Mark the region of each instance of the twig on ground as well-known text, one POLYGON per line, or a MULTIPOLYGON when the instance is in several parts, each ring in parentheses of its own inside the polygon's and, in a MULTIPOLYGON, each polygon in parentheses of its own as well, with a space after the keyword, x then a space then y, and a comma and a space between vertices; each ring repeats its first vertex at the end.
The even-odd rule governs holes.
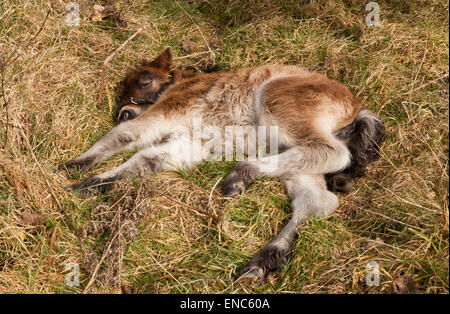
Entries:
POLYGON ((53 229, 50 240, 49 245, 49 252, 51 253, 52 251, 54 242, 56 235, 58 224, 58 222, 56 222, 53 228, 53 229))
POLYGON ((194 53, 184 56, 178 57, 174 57, 173 60, 178 60, 185 59, 198 56, 201 55, 208 54, 211 52, 209 51, 205 51, 201 52, 198 52, 194 53))
POLYGON ((0 71, 1 79, 1 85, 3 102, 4 102, 2 107, 5 108, 6 112, 6 121, 5 126, 6 124, 5 133, 5 137, 4 135, 5 140, 2 142, 4 142, 4 146, 5 148, 8 141, 9 124, 10 126, 9 119, 9 107, 7 97, 6 99, 4 80, 4 73, 5 67, 2 63, 0 71))
POLYGON ((222 175, 216 182, 211 190, 209 197, 208 204, 208 206, 212 208, 214 213, 215 214, 216 214, 215 209, 212 205, 211 202, 213 193, 215 189, 219 183, 223 178, 222 175))
POLYGON ((101 101, 103 90, 105 86, 105 77, 106 69, 109 63, 113 58, 116 54, 117 54, 135 37, 141 32, 145 29, 142 26, 125 41, 112 53, 104 60, 102 68, 101 81, 99 92, 97 100, 97 103, 100 103, 101 101))
MULTIPOLYGON (((114 241, 119 234, 120 230, 122 226, 120 225, 119 224, 119 229, 111 239, 108 245, 108 246, 103 253, 101 258, 99 262, 97 264, 92 274, 88 283, 83 292, 83 294, 87 294, 95 280, 97 274, 102 264, 105 259, 107 254, 111 247, 114 241)), ((118 216, 120 216, 121 211, 121 207, 119 207, 119 209, 116 214, 116 216, 113 221, 115 221, 118 216)))
MULTIPOLYGON (((83 294, 87 294, 95 280, 98 272, 106 257, 108 252, 111 248, 117 236, 119 236, 119 248, 120 246, 120 238, 121 232, 123 225, 122 225, 120 216, 122 207, 120 207, 116 214, 111 225, 113 228, 117 220, 119 221, 118 228, 114 236, 111 236, 108 246, 104 251, 100 260, 97 264, 92 274, 88 283, 83 292, 83 294)), ((142 189, 142 184, 141 184, 136 195, 134 202, 134 208, 128 213, 126 218, 128 218, 136 209, 138 207, 137 200, 138 199, 142 189)), ((117 204, 125 197, 130 193, 131 188, 111 207, 112 208, 117 204)), ((123 253, 119 252, 121 255, 119 258, 119 275, 120 277, 123 253)))
POLYGON ((176 1, 177 4, 188 17, 194 25, 195 25, 203 39, 211 55, 210 59, 214 65, 216 61, 215 58, 215 54, 208 43, 205 36, 204 35, 200 28, 195 22, 194 20, 179 3, 180 2, 176 1))
POLYGON ((435 79, 423 84, 420 86, 414 89, 404 93, 403 95, 408 95, 413 93, 430 85, 444 78, 449 76, 449 74, 447 73, 435 79))
POLYGON ((157 193, 162 196, 163 196, 172 201, 187 208, 192 211, 193 211, 203 216, 207 216, 213 219, 216 223, 220 221, 220 217, 202 210, 197 209, 186 204, 167 195, 157 190, 153 190, 157 193))
MULTIPOLYGON (((26 49, 31 43, 33 41, 36 39, 43 29, 46 22, 50 13, 50 10, 48 10, 43 22, 42 23, 36 34, 28 41, 26 45, 22 47, 22 49, 26 49)), ((6 67, 10 65, 16 61, 18 57, 17 52, 18 54, 18 49, 15 49, 8 57, 2 66, 3 70, 7 68, 6 67), (14 55, 16 57, 13 59, 14 55)))
POLYGON ((34 153, 32 149, 28 138, 22 128, 19 128, 20 131, 27 147, 33 159, 37 165, 44 179, 49 190, 57 205, 57 206, 62 214, 64 215, 66 222, 71 230, 74 232, 78 239, 81 251, 84 255, 84 247, 81 239, 79 235, 71 221, 66 211, 60 202, 48 180, 47 175, 43 169, 40 163, 34 153))
POLYGON ((337 57, 333 59, 327 60, 324 63, 322 67, 322 68, 326 69, 330 67, 333 64, 349 56, 350 56, 360 50, 370 46, 377 42, 375 41, 370 43, 369 43, 359 47, 343 55, 337 57))
MULTIPOLYGON (((6 60, 1 62, 0 67, 1 83, 2 93, 2 97, 4 102, 2 107, 6 110, 6 120, 5 137, 4 146, 5 148, 8 140, 9 122, 9 103, 6 97, 5 92, 5 87, 4 80, 5 72, 6 68, 17 60, 18 56, 18 50, 16 47, 11 53, 6 60)), ((24 49, 28 47, 32 41, 34 41, 41 32, 42 31, 50 13, 49 9, 40 27, 36 33, 27 43, 23 48, 24 49)))

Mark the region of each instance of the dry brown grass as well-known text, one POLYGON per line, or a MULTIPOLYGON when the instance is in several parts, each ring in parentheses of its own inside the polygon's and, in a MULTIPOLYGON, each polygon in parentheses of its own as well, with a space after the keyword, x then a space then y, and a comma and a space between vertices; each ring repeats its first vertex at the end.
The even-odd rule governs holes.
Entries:
MULTIPOLYGON (((90 292, 119 292, 121 283, 133 286, 135 292, 176 293, 260 292, 265 293, 391 293, 393 281, 403 274, 413 275, 423 293, 448 293, 449 278, 448 159, 448 1, 380 1, 382 26, 368 28, 364 23, 364 1, 229 1, 225 7, 221 1, 116 1, 124 23, 91 21, 92 1, 80 1, 81 26, 72 28, 65 24, 64 1, 0 1, 0 61, 4 68, 0 104, 0 292, 55 293, 82 292, 115 232, 121 232, 107 253, 90 292), (368 107, 378 112, 387 126, 388 136, 381 159, 370 167, 367 178, 360 180, 352 193, 341 197, 341 206, 333 217, 311 221, 300 231, 291 262, 280 275, 261 286, 250 286, 236 282, 236 273, 254 253, 283 227, 289 212, 289 202, 278 180, 261 180, 241 197, 225 199, 220 194, 222 179, 232 168, 232 163, 205 163, 191 171, 179 174, 171 172, 120 183, 109 196, 84 199, 64 191, 64 187, 75 180, 57 168, 60 164, 84 151, 113 125, 114 87, 126 71, 143 58, 153 56, 166 46, 171 46, 176 55, 183 57, 182 42, 188 38, 196 43, 193 53, 213 50, 220 68, 236 68, 267 63, 288 63, 311 68, 346 83, 368 107), (97 104, 103 61, 140 27, 146 28, 113 58, 106 72, 106 83, 101 102, 97 104), (70 288, 65 285, 64 263, 76 262, 81 265, 81 287, 70 288), (365 286, 366 263, 376 261, 381 267, 381 286, 365 286), (118 211, 126 212, 135 208, 144 216, 136 216, 130 229, 111 222, 118 211), (47 217, 46 226, 30 226, 23 222, 22 215, 28 209, 47 217), (94 222, 106 226, 102 234, 81 234, 81 245, 77 231, 94 222), (88 252, 97 254, 90 263, 84 258, 88 252), (49 11, 49 15, 40 33, 34 38, 49 11), (204 212, 221 217, 219 222, 211 218, 204 212)), ((176 65, 201 67, 212 64, 208 53, 176 60, 176 65)), ((99 173, 124 160, 128 154, 102 164, 93 171, 99 173)))

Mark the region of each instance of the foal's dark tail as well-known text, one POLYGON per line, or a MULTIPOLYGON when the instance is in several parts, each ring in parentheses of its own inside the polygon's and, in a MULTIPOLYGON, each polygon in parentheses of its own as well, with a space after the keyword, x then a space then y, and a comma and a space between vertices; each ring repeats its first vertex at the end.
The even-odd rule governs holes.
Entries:
POLYGON ((336 136, 346 142, 351 154, 351 162, 349 166, 340 172, 330 173, 325 175, 329 191, 347 193, 351 191, 355 178, 363 177, 368 164, 378 159, 380 147, 385 138, 385 128, 383 124, 376 114, 367 109, 363 108, 358 114, 352 123, 340 129, 336 132, 336 136))

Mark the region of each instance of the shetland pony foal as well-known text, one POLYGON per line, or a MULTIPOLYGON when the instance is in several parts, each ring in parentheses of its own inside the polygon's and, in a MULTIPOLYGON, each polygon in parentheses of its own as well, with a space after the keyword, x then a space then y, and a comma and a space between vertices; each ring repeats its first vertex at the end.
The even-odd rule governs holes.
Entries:
MULTIPOLYGON (((102 174, 90 177, 68 188, 86 194, 96 191, 106 192, 116 179, 137 175, 143 168, 154 173, 178 167, 189 168, 209 156, 212 149, 220 152, 223 144, 235 145, 233 138, 224 137, 224 129, 228 126, 254 127, 259 126, 278 126, 278 154, 266 154, 256 160, 239 161, 224 182, 224 194, 231 195, 244 191, 258 178, 264 176, 281 178, 291 199, 292 217, 279 234, 256 255, 241 271, 241 277, 264 281, 269 274, 278 271, 285 265, 298 228, 309 217, 322 217, 332 214, 338 206, 338 197, 330 191, 348 192, 352 188, 353 179, 363 175, 366 165, 378 157, 378 149, 384 137, 384 127, 378 118, 367 109, 362 109, 360 103, 344 84, 294 66, 272 65, 249 68, 233 72, 222 72, 181 76, 172 81, 170 74, 171 58, 170 51, 166 50, 153 61, 128 74, 124 81, 120 95, 119 122, 124 121, 106 134, 85 153, 65 164, 68 170, 85 172, 100 161, 121 152, 141 149, 123 164, 102 174), (202 123, 200 150, 195 148, 190 138, 196 132, 193 120, 200 118, 202 123), (192 153, 201 154, 193 158, 192 153)), ((249 139, 255 134, 250 132, 234 135, 249 139)), ((270 146, 274 137, 271 133, 266 142, 257 144, 270 146)), ((252 148, 247 144, 248 153, 252 148)))

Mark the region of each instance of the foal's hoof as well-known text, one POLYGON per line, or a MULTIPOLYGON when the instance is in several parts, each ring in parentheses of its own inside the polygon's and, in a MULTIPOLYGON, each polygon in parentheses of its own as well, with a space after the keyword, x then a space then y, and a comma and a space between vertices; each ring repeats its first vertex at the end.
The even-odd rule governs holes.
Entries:
POLYGON ((278 272, 287 264, 289 251, 288 249, 285 249, 273 244, 269 244, 261 250, 258 254, 254 256, 252 260, 241 270, 239 280, 249 281, 251 282, 262 283, 266 281, 268 275, 278 272))
POLYGON ((327 183, 327 187, 330 191, 335 192, 346 193, 350 193, 352 190, 354 185, 354 181, 352 177, 347 174, 343 173, 339 173, 341 174, 329 174, 325 175, 325 178, 327 183))
POLYGON ((249 163, 241 161, 237 163, 233 170, 227 177, 224 182, 223 188, 223 192, 225 196, 230 196, 235 194, 244 192, 255 180, 256 176, 256 170, 249 163))
POLYGON ((265 280, 267 276, 262 268, 257 266, 252 266, 248 265, 242 269, 244 270, 240 272, 242 273, 241 274, 238 280, 250 283, 263 283, 265 280))
POLYGON ((224 182, 223 189, 223 194, 226 196, 231 196, 235 194, 239 194, 245 191, 246 187, 246 186, 243 180, 242 180, 237 172, 234 171, 228 175, 224 182))
POLYGON ((91 176, 75 184, 69 186, 64 189, 70 192, 74 191, 78 193, 83 196, 91 196, 99 193, 103 193, 103 194, 107 192, 111 189, 113 185, 113 181, 109 180, 110 181, 93 176, 91 176))
POLYGON ((94 159, 95 158, 85 158, 81 160, 77 158, 70 160, 63 164, 62 168, 67 170, 70 175, 73 175, 77 173, 83 173, 90 169, 93 163, 94 159))

